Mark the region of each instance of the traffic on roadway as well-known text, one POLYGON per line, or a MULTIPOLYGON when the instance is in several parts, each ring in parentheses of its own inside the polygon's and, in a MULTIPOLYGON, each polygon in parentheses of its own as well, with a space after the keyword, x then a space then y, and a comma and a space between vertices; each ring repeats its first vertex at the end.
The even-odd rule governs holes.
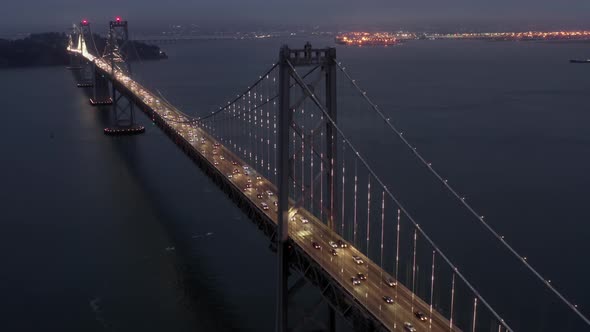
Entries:
MULTIPOLYGON (((330 229, 307 210, 291 207, 289 214, 289 234, 291 239, 321 265, 323 269, 390 330, 412 331, 460 331, 428 304, 410 291, 354 247, 330 229)), ((230 150, 216 140, 170 104, 162 100, 121 71, 111 69, 111 65, 101 58, 96 58, 84 50, 69 50, 81 54, 105 72, 113 75, 112 79, 123 85, 147 106, 159 115, 180 137, 188 142, 193 148, 225 177, 227 181, 240 190, 247 199, 263 213, 276 223, 278 219, 276 188, 271 182, 246 164, 230 150)))

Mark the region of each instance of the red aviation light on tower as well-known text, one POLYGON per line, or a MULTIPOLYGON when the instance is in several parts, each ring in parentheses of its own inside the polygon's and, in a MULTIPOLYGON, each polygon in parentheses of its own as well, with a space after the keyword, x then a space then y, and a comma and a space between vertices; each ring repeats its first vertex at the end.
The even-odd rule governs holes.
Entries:
POLYGON ((83 19, 81 22, 81 24, 85 26, 89 24, 88 20, 87 19, 83 19))
POLYGON ((114 19, 118 22, 120 22, 121 21, 121 17, 118 16, 114 19))

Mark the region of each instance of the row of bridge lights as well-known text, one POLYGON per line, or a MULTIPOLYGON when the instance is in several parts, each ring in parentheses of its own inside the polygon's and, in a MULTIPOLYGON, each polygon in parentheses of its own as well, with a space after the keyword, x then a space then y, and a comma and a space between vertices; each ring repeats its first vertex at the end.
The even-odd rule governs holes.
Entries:
MULTIPOLYGON (((265 131, 264 120, 264 109, 260 109, 260 116, 256 111, 252 117, 251 111, 261 107, 265 103, 265 99, 262 93, 256 92, 259 90, 254 90, 262 80, 270 80, 270 76, 267 73, 263 76, 259 76, 259 81, 252 87, 248 86, 246 92, 237 95, 233 101, 228 101, 226 107, 221 107, 216 111, 210 112, 214 116, 225 109, 230 108, 229 113, 233 115, 229 119, 236 118, 245 121, 250 124, 254 121, 256 128, 260 120, 260 128, 265 131), (238 111, 236 114, 236 103, 238 111), (254 98, 254 104, 251 102, 254 98), (260 100, 260 104, 256 103, 260 100)), ((270 113, 267 109, 266 130, 268 137, 266 140, 268 151, 270 148, 270 136, 271 132, 270 121, 270 113)), ((233 147, 252 160, 252 151, 247 152, 253 148, 248 149, 239 147, 234 142, 233 147)), ((256 131, 254 134, 255 138, 256 150, 258 150, 258 142, 262 143, 262 150, 264 150, 264 134, 260 134, 260 140, 258 140, 258 135, 256 131)), ((276 134, 276 114, 273 117, 273 135, 276 134)), ((271 172, 270 157, 269 153, 266 167, 269 173, 271 172)), ((276 105, 276 101, 269 105, 270 99, 270 92, 266 99, 266 103, 271 107, 276 105)), ((254 150, 254 161, 258 166, 258 154, 254 150)), ((260 160, 264 169, 264 156, 260 160)), ((250 129, 247 134, 250 138, 252 135, 250 129)), ((273 75, 272 82, 277 81, 273 75)), ((232 141, 230 136, 229 142, 231 146, 232 141)), ((276 175, 276 166, 273 173, 276 175)), ((273 148, 276 149, 276 142, 273 148)))

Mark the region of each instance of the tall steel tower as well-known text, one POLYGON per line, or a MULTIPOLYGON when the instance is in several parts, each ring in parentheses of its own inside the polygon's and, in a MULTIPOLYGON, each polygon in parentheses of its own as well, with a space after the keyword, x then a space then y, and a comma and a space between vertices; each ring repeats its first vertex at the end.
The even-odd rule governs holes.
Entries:
POLYGON ((134 102, 124 95, 118 89, 125 89, 127 88, 116 82, 131 76, 131 69, 127 55, 129 48, 133 46, 129 40, 128 23, 117 16, 114 21, 110 21, 108 37, 103 58, 108 62, 111 73, 112 81, 112 94, 113 126, 105 129, 105 134, 131 134, 142 133, 145 129, 144 127, 136 124, 134 114, 134 102))
MULTIPOLYGON (((337 118, 336 81, 336 48, 313 49, 310 43, 306 43, 303 49, 291 49, 286 45, 281 48, 279 56, 279 87, 278 146, 278 166, 279 172, 278 187, 279 191, 277 244, 278 262, 277 319, 276 331, 281 332, 286 332, 288 328, 287 320, 288 310, 289 244, 289 195, 291 167, 293 162, 290 144, 291 140, 291 129, 294 125, 294 110, 301 101, 293 103, 291 99, 291 87, 306 82, 297 82, 294 78, 294 68, 298 67, 321 66, 325 81, 325 95, 318 98, 326 101, 323 107, 331 119, 335 122, 337 118)), ((339 217, 338 180, 339 174, 337 164, 337 150, 336 130, 330 121, 325 120, 326 139, 325 146, 321 147, 325 153, 325 159, 320 161, 326 165, 326 206, 320 208, 325 208, 329 213, 327 220, 329 227, 333 229, 335 222, 339 217)), ((330 308, 331 326, 333 322, 334 311, 330 308)), ((310 91, 308 86, 304 91, 310 91)), ((306 99, 312 97, 307 95, 306 99)))

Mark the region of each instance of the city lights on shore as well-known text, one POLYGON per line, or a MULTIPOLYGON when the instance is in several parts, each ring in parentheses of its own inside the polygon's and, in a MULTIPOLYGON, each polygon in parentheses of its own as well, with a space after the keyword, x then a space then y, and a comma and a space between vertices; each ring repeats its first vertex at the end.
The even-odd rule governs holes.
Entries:
POLYGON ((399 32, 352 32, 340 33, 336 35, 335 40, 337 44, 347 45, 351 46, 378 45, 384 46, 396 44, 404 40, 421 39, 433 40, 442 39, 465 39, 517 41, 522 40, 526 41, 543 40, 586 40, 590 39, 590 31, 582 30, 577 31, 537 31, 515 32, 490 32, 482 33, 478 32, 460 33, 450 33, 446 34, 438 33, 421 33, 399 32))
POLYGON ((356 45, 360 46, 365 45, 393 45, 399 42, 395 34, 384 32, 371 33, 365 32, 350 32, 348 33, 340 34, 335 37, 336 43, 347 45, 356 45))

